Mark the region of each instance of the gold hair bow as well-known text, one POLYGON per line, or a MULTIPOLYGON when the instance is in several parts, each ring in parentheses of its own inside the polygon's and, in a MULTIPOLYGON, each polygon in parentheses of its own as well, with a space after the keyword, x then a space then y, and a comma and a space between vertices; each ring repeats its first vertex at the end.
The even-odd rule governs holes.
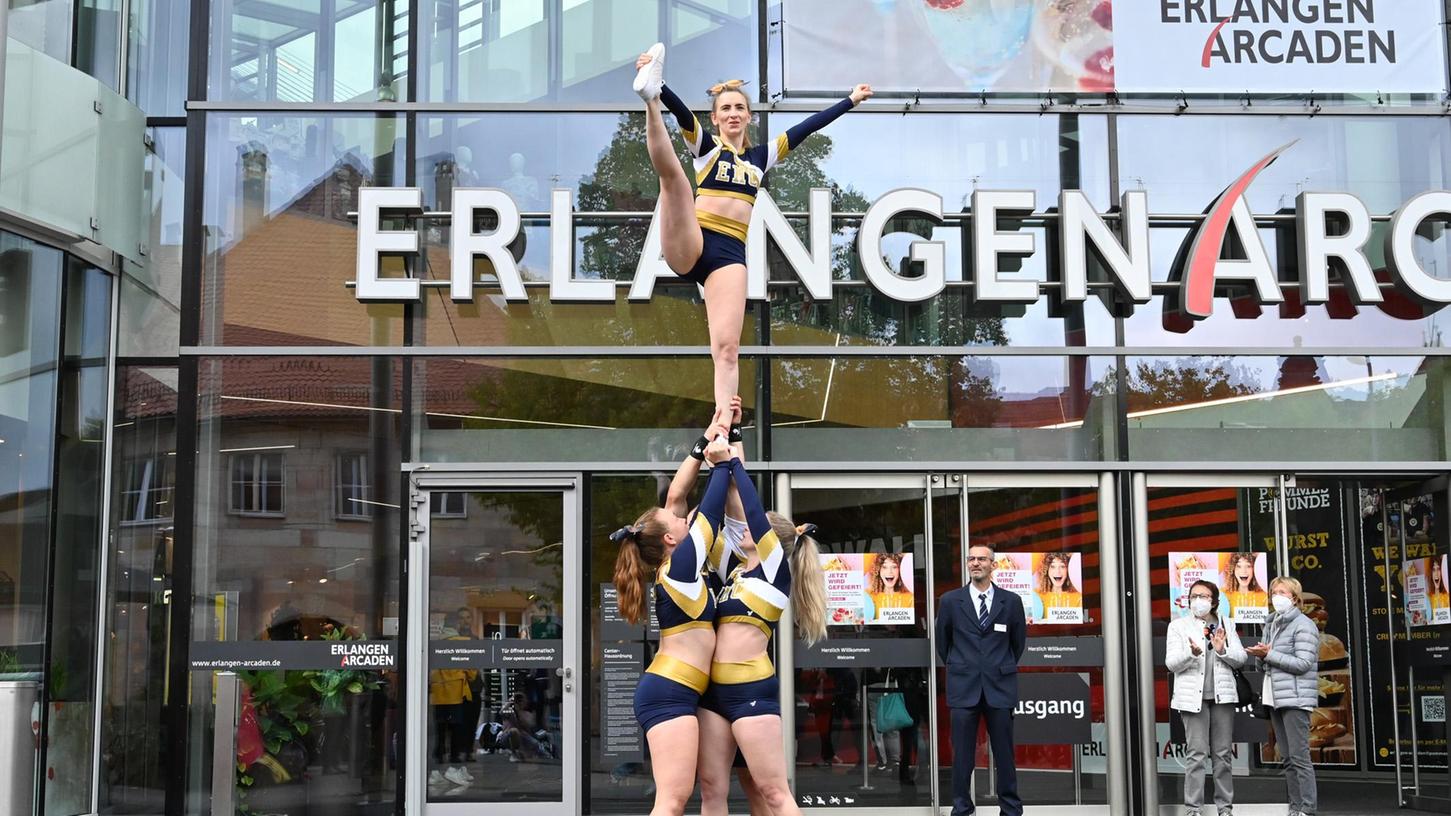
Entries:
POLYGON ((715 84, 708 89, 709 96, 716 96, 726 91, 737 91, 745 84, 743 80, 739 79, 733 79, 715 84))

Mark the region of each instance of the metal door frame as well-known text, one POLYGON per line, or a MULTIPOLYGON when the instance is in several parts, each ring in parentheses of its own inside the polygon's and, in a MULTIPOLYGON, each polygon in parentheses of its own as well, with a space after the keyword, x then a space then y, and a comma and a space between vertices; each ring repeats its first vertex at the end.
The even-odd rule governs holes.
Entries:
MULTIPOLYGON (((1394 635, 1398 623, 1404 629, 1407 625, 1403 617, 1395 614, 1390 578, 1386 588, 1388 636, 1392 667, 1391 706, 1396 713, 1392 720, 1392 736, 1396 759, 1394 768, 1398 801, 1401 806, 1436 812, 1451 812, 1451 799, 1422 793, 1416 726, 1418 714, 1415 687, 1415 667, 1400 654, 1394 635), (1411 748, 1410 752, 1411 784, 1406 786, 1402 769, 1405 755, 1401 749, 1401 733, 1399 711, 1399 666, 1405 664, 1409 699, 1407 704, 1411 748)), ((1440 493, 1443 497, 1433 503, 1438 511, 1446 507, 1446 494, 1451 484, 1451 476, 1443 474, 1409 486, 1382 491, 1381 512, 1386 545, 1389 541, 1388 504, 1394 501, 1402 506, 1399 516, 1399 555, 1401 562, 1405 561, 1406 520, 1404 506, 1410 499, 1423 495, 1440 493)), ((1384 546, 1384 554, 1387 576, 1391 575, 1390 546, 1384 546)))
POLYGON ((502 474, 463 467, 405 466, 409 479, 409 547, 405 560, 407 599, 404 645, 405 757, 400 766, 404 775, 404 813, 410 816, 459 816, 476 813, 525 816, 581 813, 580 783, 583 758, 583 690, 580 685, 583 614, 581 525, 583 517, 583 474, 502 474), (545 492, 560 493, 563 537, 563 578, 561 618, 563 629, 563 664, 559 670, 565 679, 561 713, 561 802, 527 803, 426 803, 428 682, 428 594, 431 571, 430 526, 430 493, 463 490, 476 492, 545 492))
MULTIPOLYGON (((777 475, 777 507, 780 512, 792 518, 793 491, 872 489, 921 491, 923 508, 926 581, 929 588, 933 586, 931 493, 928 475, 924 473, 782 473, 777 475)), ((794 637, 778 637, 778 666, 791 668, 786 671, 778 671, 783 738, 788 759, 796 757, 795 726, 794 637)), ((931 775, 930 807, 856 808, 802 808, 806 812, 826 811, 843 816, 874 816, 884 810, 900 814, 937 812, 938 790, 937 721, 935 704, 929 710, 928 734, 931 775)), ((928 603, 926 625, 929 648, 933 638, 935 603, 928 603)), ((935 671, 928 671, 928 699, 937 699, 935 671)), ((794 793, 796 780, 795 761, 787 761, 788 782, 794 793)), ((789 606, 779 625, 782 631, 790 631, 791 622, 789 606)))
MULTIPOLYGON (((1148 521, 1148 488, 1200 488, 1271 489, 1277 491, 1273 513, 1276 544, 1274 555, 1276 574, 1288 574, 1288 554, 1285 544, 1287 538, 1285 506, 1285 488, 1295 486, 1294 475, 1270 472, 1187 473, 1183 472, 1136 472, 1132 474, 1132 556, 1131 568, 1137 593, 1129 611, 1137 622, 1135 647, 1138 655, 1137 697, 1139 751, 1144 813, 1178 814, 1182 808, 1177 804, 1160 804, 1158 800, 1158 773, 1156 753, 1151 747, 1157 745, 1154 671, 1158 663, 1153 644, 1152 588, 1148 521)), ((1257 812, 1256 805, 1237 805, 1237 810, 1257 812)))
MULTIPOLYGON (((1119 701, 1124 699, 1123 645, 1107 634, 1121 629, 1124 612, 1118 578, 1118 504, 1114 473, 1054 472, 937 472, 925 473, 782 473, 777 475, 777 506, 790 516, 793 490, 897 489, 922 491, 926 554, 926 580, 929 593, 935 588, 934 555, 936 546, 932 500, 936 490, 957 490, 964 535, 969 521, 969 491, 973 489, 1016 488, 1096 488, 1098 492, 1100 570, 1103 602, 1105 710, 1105 740, 1108 754, 1107 805, 1032 806, 1033 812, 1095 814, 1126 812, 1127 766, 1120 758, 1125 756, 1126 744, 1119 701)), ((939 725, 935 704, 930 711, 928 732, 931 775, 931 814, 949 814, 951 809, 950 796, 940 789, 939 725)), ((794 672, 780 672, 783 726, 788 758, 794 754, 794 672)), ((927 603, 927 634, 935 654, 935 596, 927 603)), ((779 657, 781 666, 795 665, 789 638, 782 638, 779 657)), ((831 808, 831 812, 847 815, 879 813, 881 808, 831 808)), ((936 658, 929 674, 929 699, 937 700, 936 658)), ((915 813, 923 808, 891 808, 892 812, 915 813)), ((794 785, 794 763, 788 765, 789 781, 794 785)), ((989 815, 997 808, 983 805, 978 811, 989 815)), ((782 626, 789 626, 789 616, 783 616, 782 626)), ((965 576, 965 547, 961 574, 965 576)))

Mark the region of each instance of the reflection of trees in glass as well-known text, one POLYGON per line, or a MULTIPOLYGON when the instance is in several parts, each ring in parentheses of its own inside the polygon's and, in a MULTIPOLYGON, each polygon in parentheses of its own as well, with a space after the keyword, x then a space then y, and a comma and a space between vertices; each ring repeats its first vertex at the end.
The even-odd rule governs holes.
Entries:
POLYGON ((495 563, 506 563, 510 559, 527 558, 530 567, 508 571, 517 573, 507 580, 525 583, 508 586, 508 590, 517 593, 533 602, 545 601, 556 610, 562 609, 563 599, 563 556, 561 548, 564 537, 560 495, 552 492, 526 493, 502 492, 482 492, 472 494, 480 507, 495 513, 505 522, 522 533, 516 542, 504 542, 504 547, 483 547, 480 551, 495 563))
MULTIPOLYGON (((1256 393, 1258 389, 1252 383, 1252 375, 1228 357, 1194 357, 1171 360, 1137 360, 1127 378, 1128 408, 1130 412, 1173 406, 1186 405, 1256 393)), ((1107 375, 1092 386, 1094 396, 1111 396, 1115 380, 1114 372, 1111 368, 1107 375)))

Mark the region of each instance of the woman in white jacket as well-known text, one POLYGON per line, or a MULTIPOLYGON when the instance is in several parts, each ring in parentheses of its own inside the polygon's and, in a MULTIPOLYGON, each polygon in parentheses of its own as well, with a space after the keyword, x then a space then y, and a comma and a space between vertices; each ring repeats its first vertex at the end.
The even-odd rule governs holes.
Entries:
POLYGON ((1186 816, 1201 816, 1204 794, 1205 774, 1212 762, 1214 782, 1214 799, 1219 815, 1226 816, 1231 812, 1233 801, 1231 752, 1234 710, 1239 701, 1233 671, 1244 663, 1247 655, 1232 625, 1218 614, 1219 588, 1209 581, 1196 581, 1189 589, 1190 615, 1172 621, 1167 630, 1166 667, 1175 676, 1170 707, 1179 711, 1185 727, 1187 761, 1184 789, 1186 816))

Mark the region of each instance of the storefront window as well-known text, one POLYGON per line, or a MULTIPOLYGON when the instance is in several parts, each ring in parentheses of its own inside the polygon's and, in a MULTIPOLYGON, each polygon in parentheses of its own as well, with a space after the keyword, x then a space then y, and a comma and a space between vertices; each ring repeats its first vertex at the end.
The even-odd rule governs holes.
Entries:
POLYGON ((779 358, 771 361, 772 457, 788 461, 846 458, 856 461, 984 461, 1007 458, 1018 460, 1094 460, 1113 453, 1114 382, 1107 359, 1087 357, 914 357, 779 358))
MULTIPOLYGON (((676 462, 708 422, 711 414, 711 361, 707 357, 637 358, 603 358, 555 360, 538 358, 432 359, 413 361, 414 391, 423 415, 414 417, 419 433, 419 461, 434 462, 538 461, 649 461, 676 462)), ((746 408, 746 449, 755 443, 755 389, 757 361, 741 360, 740 377, 746 408)))
POLYGON ((189 19, 191 4, 185 0, 131 0, 130 8, 127 73, 127 97, 150 116, 184 116, 189 65, 189 19))
MULTIPOLYGON (((782 209, 805 210, 809 188, 819 186, 840 188, 845 211, 856 212, 891 190, 917 187, 940 195, 946 212, 967 212, 974 190, 1034 190, 1039 213, 1055 206, 1061 189, 1081 189, 1101 212, 1109 209, 1108 136, 1105 117, 1056 115, 1029 117, 976 114, 891 116, 848 113, 791 152, 771 175, 768 188, 782 209), (913 145, 915 149, 894 149, 901 145, 913 145)), ((779 113, 770 115, 769 130, 773 137, 805 118, 807 114, 779 113)))
MULTIPOLYGON (((206 245, 203 274, 201 343, 237 345, 401 345, 403 336, 401 304, 360 304, 347 284, 356 276, 357 226, 348 214, 357 210, 359 187, 404 185, 404 135, 401 121, 392 115, 307 117, 273 116, 223 116, 209 119, 204 225, 206 245)), ((401 258, 383 261, 384 274, 404 274, 401 258)))
POLYGON ((123 265, 120 287, 121 305, 117 355, 151 357, 175 356, 179 345, 181 272, 184 184, 185 132, 183 128, 156 128, 151 130, 151 147, 146 156, 146 201, 150 214, 146 254, 137 262, 126 260, 123 265))
POLYGON ((96 610, 100 588, 97 578, 102 532, 103 463, 107 401, 107 374, 110 337, 111 278, 101 271, 68 258, 66 274, 63 356, 60 372, 60 400, 57 420, 55 542, 50 581, 49 645, 45 812, 62 816, 90 812, 89 794, 96 694, 95 665, 97 643, 96 610))
POLYGON ((75 67, 89 74, 114 91, 119 88, 119 52, 121 45, 122 14, 123 4, 118 0, 81 0, 77 5, 77 45, 75 57, 75 67))
POLYGON ((8 2, 11 7, 7 21, 7 36, 16 40, 62 63, 69 65, 71 61, 71 39, 75 1, 71 0, 41 0, 40 2, 24 3, 8 2))
MULTIPOLYGON (((1051 348, 1114 345, 1114 320, 1102 301, 1094 297, 1079 304, 1052 306, 1047 296, 1030 305, 1008 305, 976 304, 969 289, 955 286, 922 303, 905 303, 885 297, 869 285, 836 286, 830 301, 812 299, 800 284, 776 288, 772 290, 770 338, 773 345, 910 346, 1031 346, 1051 348)), ((776 280, 793 275, 787 270, 772 269, 776 280)), ((901 246, 896 261, 906 257, 907 247, 901 246)))
POLYGON ((127 367, 118 369, 113 434, 111 547, 108 560, 106 673, 101 695, 101 813, 129 813, 161 810, 165 788, 162 729, 168 661, 169 595, 172 583, 172 547, 174 540, 177 380, 177 369, 127 367))
POLYGON ((409 0, 345 0, 307 5, 270 1, 221 0, 212 4, 209 97, 213 99, 264 102, 345 102, 406 101, 406 77, 409 0))
POLYGON ((822 564, 827 580, 828 638, 811 649, 798 641, 795 653, 796 799, 804 807, 831 802, 862 807, 908 807, 930 805, 931 773, 928 678, 932 663, 927 622, 928 587, 924 497, 922 489, 791 489, 792 521, 817 525, 822 564), (850 655, 849 661, 836 658, 836 648, 850 655))
MULTIPOLYGON (((199 457, 196 475, 197 527, 192 659, 277 659, 264 670, 232 669, 240 683, 242 724, 235 733, 238 771, 231 779, 211 779, 209 763, 192 766, 191 790, 203 793, 232 784, 236 801, 259 812, 285 811, 301 801, 356 808, 365 802, 391 802, 394 790, 395 736, 404 730, 398 672, 400 521, 399 363, 383 358, 242 358, 200 361, 199 457), (329 645, 342 641, 394 661, 343 670, 329 645), (339 468, 340 459, 357 456, 368 472, 339 468), (338 513, 338 498, 348 499, 352 513, 338 513), (251 714, 261 730, 246 725, 251 714)), ((221 674, 194 661, 191 737, 192 756, 211 757, 215 712, 211 690, 221 674)))
POLYGON ((1344 357, 1283 356, 1279 357, 1199 357, 1167 358, 1127 357, 1128 444, 1131 458, 1161 461, 1355 462, 1440 460, 1446 456, 1444 420, 1446 367, 1444 358, 1368 356, 1344 357))
POLYGON ((524 102, 542 100, 640 103, 631 91, 635 58, 651 43, 662 40, 668 48, 670 82, 687 99, 723 78, 744 78, 750 85, 757 72, 757 4, 748 0, 624 0, 515 0, 511 2, 422 0, 422 29, 436 34, 422 42, 421 67, 426 71, 421 92, 429 102, 524 102))

